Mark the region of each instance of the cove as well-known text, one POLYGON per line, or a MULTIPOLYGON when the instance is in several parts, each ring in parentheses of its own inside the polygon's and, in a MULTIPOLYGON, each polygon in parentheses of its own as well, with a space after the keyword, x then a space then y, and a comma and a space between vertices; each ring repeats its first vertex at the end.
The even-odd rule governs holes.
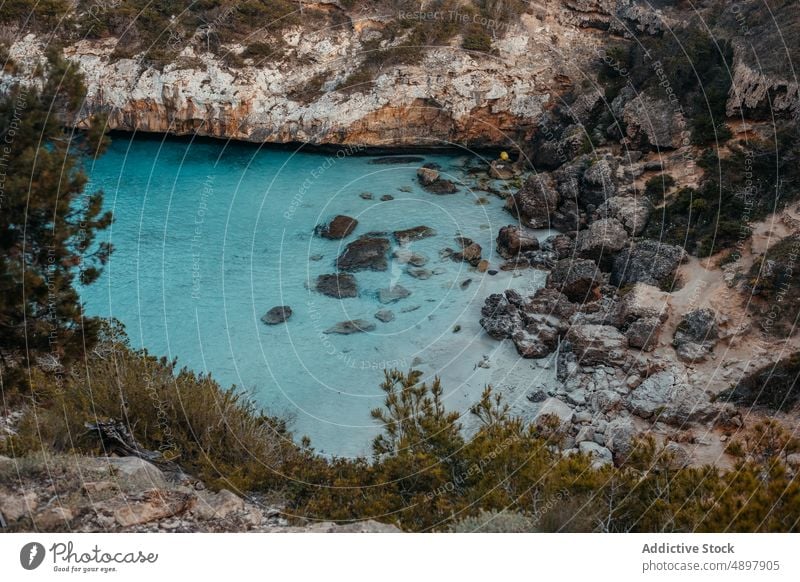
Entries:
POLYGON ((488 383, 501 390, 517 412, 524 414, 530 388, 554 382, 551 362, 519 359, 512 345, 487 338, 478 322, 485 297, 512 287, 530 293, 544 284, 545 273, 536 271, 484 273, 440 254, 447 248, 458 249, 455 236, 467 236, 479 244, 494 270, 503 262, 494 250, 498 228, 516 221, 503 209, 503 199, 477 189, 470 167, 481 162, 472 154, 416 154, 441 167, 441 175, 459 186, 456 194, 436 195, 421 188, 415 174, 421 163, 414 157, 394 163, 344 152, 308 153, 213 142, 116 136, 108 152, 87 168, 91 189, 101 189, 116 221, 101 237, 116 248, 99 281, 81 291, 87 314, 118 318, 125 325, 132 344, 212 376, 224 386, 236 384, 270 413, 286 417, 296 437, 308 435, 318 453, 343 456, 369 454, 371 440, 380 430, 369 411, 382 405, 384 396, 379 386, 385 369, 420 369, 427 381, 441 376, 447 408, 461 412, 467 429, 474 421, 468 411, 488 383), (338 300, 313 289, 317 276, 336 273, 336 260, 346 245, 369 232, 391 240, 386 271, 354 271, 359 295, 338 300), (407 264, 391 256, 400 246, 391 232, 419 226, 432 227, 437 235, 408 243, 401 248, 427 257, 428 279, 411 277, 407 264), (358 219, 356 230, 341 241, 315 237, 315 226, 341 214, 358 219), (324 333, 339 322, 358 319, 375 324, 371 331, 346 335, 324 333), (288 305, 294 313, 284 324, 266 325, 260 320, 268 309, 288 305), (390 304, 380 303, 379 290, 399 285, 411 294, 390 304), (374 317, 382 308, 392 310, 395 319, 384 323, 374 317))

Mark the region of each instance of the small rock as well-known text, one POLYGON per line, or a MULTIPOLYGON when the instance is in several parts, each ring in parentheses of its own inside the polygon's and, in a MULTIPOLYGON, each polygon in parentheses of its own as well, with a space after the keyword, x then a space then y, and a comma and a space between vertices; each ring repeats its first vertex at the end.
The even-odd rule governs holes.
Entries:
POLYGON ((380 200, 385 202, 388 201, 394 200, 394 198, 392 195, 386 194, 381 196, 380 200))
POLYGON ((73 511, 66 507, 57 506, 47 508, 35 515, 33 520, 37 529, 41 531, 52 531, 59 528, 68 527, 70 522, 74 517, 73 511))
POLYGON ((579 443, 579 449, 582 454, 588 455, 593 458, 592 466, 595 468, 599 468, 613 464, 613 455, 611 451, 605 447, 603 447, 592 441, 584 441, 579 443))
POLYGON ((338 323, 324 331, 325 334, 333 334, 348 335, 363 332, 370 332, 374 330, 376 326, 371 322, 361 319, 356 319, 354 320, 349 320, 338 323))
POLYGON ((548 397, 548 393, 543 389, 539 388, 530 393, 526 396, 529 401, 536 403, 545 401, 548 397))
POLYGON ((235 513, 244 511, 245 507, 244 501, 233 493, 226 489, 222 489, 218 493, 201 495, 193 509, 192 513, 202 519, 226 519, 235 513))
POLYGON ((478 272, 483 273, 487 271, 489 267, 489 261, 484 259, 478 262, 477 267, 476 267, 478 272))
POLYGON ((407 313, 412 312, 418 310, 422 306, 418 305, 415 305, 411 306, 404 307, 400 310, 402 314, 403 313, 407 313))
POLYGON ((394 313, 390 310, 383 309, 375 313, 374 317, 380 321, 386 323, 393 321, 395 317, 394 313))
POLYGON ((359 195, 361 199, 368 200, 372 200, 373 198, 373 194, 368 192, 363 192, 359 195))
POLYGON ((276 325, 286 321, 294 314, 290 306, 277 306, 270 309, 261 319, 265 324, 272 325, 276 325))

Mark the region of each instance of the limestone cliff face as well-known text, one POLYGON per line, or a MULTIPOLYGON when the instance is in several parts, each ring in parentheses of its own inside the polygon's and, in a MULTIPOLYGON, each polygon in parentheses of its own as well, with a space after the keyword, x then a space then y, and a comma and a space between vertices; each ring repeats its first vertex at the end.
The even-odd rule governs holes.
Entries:
MULTIPOLYGON (((415 146, 432 147, 457 143, 472 147, 509 145, 530 139, 546 109, 556 106, 570 89, 599 98, 595 77, 601 48, 607 46, 610 38, 640 34, 665 34, 682 18, 676 7, 661 8, 636 0, 563 0, 531 3, 528 12, 515 21, 493 28, 492 54, 462 50, 458 36, 447 46, 427 49, 419 64, 389 67, 379 72, 372 83, 351 84, 348 79, 369 55, 365 47, 395 15, 349 15, 340 26, 315 31, 297 27, 283 31, 284 51, 263 63, 240 58, 236 64, 204 50, 203 42, 188 41, 177 59, 161 69, 146 65, 140 58, 112 58, 117 39, 71 44, 64 54, 79 65, 87 78, 88 90, 85 114, 105 112, 111 129, 201 135, 257 142, 329 144, 354 144, 389 147, 415 146)), ((789 110, 797 104, 798 84, 756 71, 737 57, 729 113, 755 109, 783 86, 773 106, 789 110)), ((42 45, 38 38, 31 34, 13 44, 8 52, 20 68, 15 75, 28 75, 42 58, 42 45)), ((231 45, 223 48, 234 54, 242 53, 243 46, 231 45)), ((9 81, 0 75, 0 86, 9 81)))
MULTIPOLYGON (((572 0, 561 3, 547 3, 496 31, 492 54, 461 50, 459 37, 450 46, 427 49, 421 63, 383 69, 371 83, 346 87, 346 80, 365 59, 364 46, 384 24, 380 19, 351 20, 343 27, 319 31, 297 28, 284 31, 285 54, 264 64, 247 61, 234 68, 196 44, 185 47, 178 59, 161 70, 142 64, 141 59, 112 59, 116 39, 73 44, 65 49, 66 56, 80 66, 88 83, 87 113, 106 112, 111 129, 197 134, 258 142, 306 142, 314 144, 361 144, 373 146, 436 146, 457 143, 473 146, 505 145, 529 137, 543 111, 574 83, 589 82, 599 47, 605 42, 605 35, 595 27, 606 28, 616 3, 608 0, 588 2, 572 0), (316 81, 320 91, 308 90, 316 81)), ((40 40, 31 35, 11 46, 10 55, 16 62, 33 66, 41 52, 40 40)), ((243 47, 229 46, 230 52, 241 52, 243 47)))

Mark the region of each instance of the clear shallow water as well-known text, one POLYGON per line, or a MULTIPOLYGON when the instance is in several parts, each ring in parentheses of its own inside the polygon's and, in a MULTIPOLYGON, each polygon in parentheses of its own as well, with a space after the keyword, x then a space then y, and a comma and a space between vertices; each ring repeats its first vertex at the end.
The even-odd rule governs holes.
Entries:
MULTIPOLYGON (((108 153, 90 167, 91 188, 102 188, 116 221, 103 236, 117 247, 100 281, 82 291, 88 314, 116 317, 125 324, 132 343, 212 375, 224 385, 237 384, 273 413, 288 416, 296 435, 309 435, 317 451, 339 455, 365 454, 379 429, 368 412, 382 404, 381 382, 384 368, 421 368, 428 378, 437 373, 444 381, 447 407, 466 413, 488 382, 505 391, 521 414, 525 411, 524 395, 530 385, 546 383, 552 372, 546 364, 518 359, 512 347, 484 336, 478 323, 484 296, 513 286, 531 291, 542 284, 543 274, 531 271, 515 279, 510 273, 480 274, 465 264, 439 258, 439 250, 456 246, 454 237, 461 233, 483 246, 483 255, 497 268, 493 232, 512 221, 498 198, 461 185, 459 194, 438 196, 422 191, 414 178, 418 164, 372 165, 369 158, 258 149, 250 146, 116 138, 108 153), (398 230, 422 225, 434 228, 438 235, 405 247, 430 258, 426 268, 443 271, 424 281, 407 275, 404 265, 390 259, 387 272, 355 272, 360 296, 338 300, 308 289, 318 275, 335 272, 334 261, 348 243, 366 232, 398 230), (357 230, 342 242, 313 237, 313 227, 341 213, 359 219, 357 230), (321 333, 339 321, 361 318, 376 324, 375 331, 345 336, 321 333), (259 320, 266 311, 276 305, 289 305, 295 313, 287 323, 269 327, 259 320), (378 302, 376 290, 398 284, 412 291, 411 296, 388 306, 378 302), (396 320, 384 324, 373 317, 379 309, 392 309, 396 320), (487 355, 490 368, 476 366, 487 355), (372 192, 374 200, 361 199, 362 192, 372 192), (383 194, 393 195, 394 201, 380 201, 383 194)), ((442 173, 457 183, 466 179, 467 156, 429 155, 424 160, 442 165, 442 173)))

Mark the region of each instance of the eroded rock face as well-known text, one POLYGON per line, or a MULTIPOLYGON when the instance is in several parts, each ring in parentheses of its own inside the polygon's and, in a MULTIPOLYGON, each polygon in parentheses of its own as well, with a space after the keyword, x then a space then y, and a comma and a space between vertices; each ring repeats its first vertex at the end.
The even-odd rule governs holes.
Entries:
POLYGON ((552 226, 551 217, 558 207, 560 196, 552 176, 541 173, 530 176, 519 191, 507 199, 505 207, 512 215, 516 217, 525 225, 531 228, 548 228, 552 226))
POLYGON ((347 271, 358 271, 363 270, 384 271, 388 268, 387 253, 391 245, 388 239, 370 236, 364 236, 348 244, 344 251, 337 260, 337 267, 342 270, 347 271))
POLYGON ((674 149, 683 145, 684 138, 683 133, 687 128, 687 124, 680 111, 675 106, 664 99, 655 97, 645 92, 637 94, 630 91, 623 90, 611 106, 614 110, 621 111, 621 117, 625 124, 627 137, 636 148, 657 149, 674 149))
POLYGON ((615 257, 611 274, 611 283, 620 286, 641 282, 658 287, 672 280, 678 267, 688 256, 682 248, 652 240, 642 240, 623 250, 615 257))
POLYGON ((315 230, 316 234, 324 238, 335 240, 342 239, 350 235, 355 229, 358 224, 357 220, 351 217, 344 215, 336 215, 328 224, 318 226, 315 230))
POLYGON ((518 227, 513 225, 508 225, 500 229, 497 238, 497 251, 499 255, 506 259, 510 259, 518 257, 522 252, 534 251, 539 249, 539 242, 536 237, 525 232, 518 227))

